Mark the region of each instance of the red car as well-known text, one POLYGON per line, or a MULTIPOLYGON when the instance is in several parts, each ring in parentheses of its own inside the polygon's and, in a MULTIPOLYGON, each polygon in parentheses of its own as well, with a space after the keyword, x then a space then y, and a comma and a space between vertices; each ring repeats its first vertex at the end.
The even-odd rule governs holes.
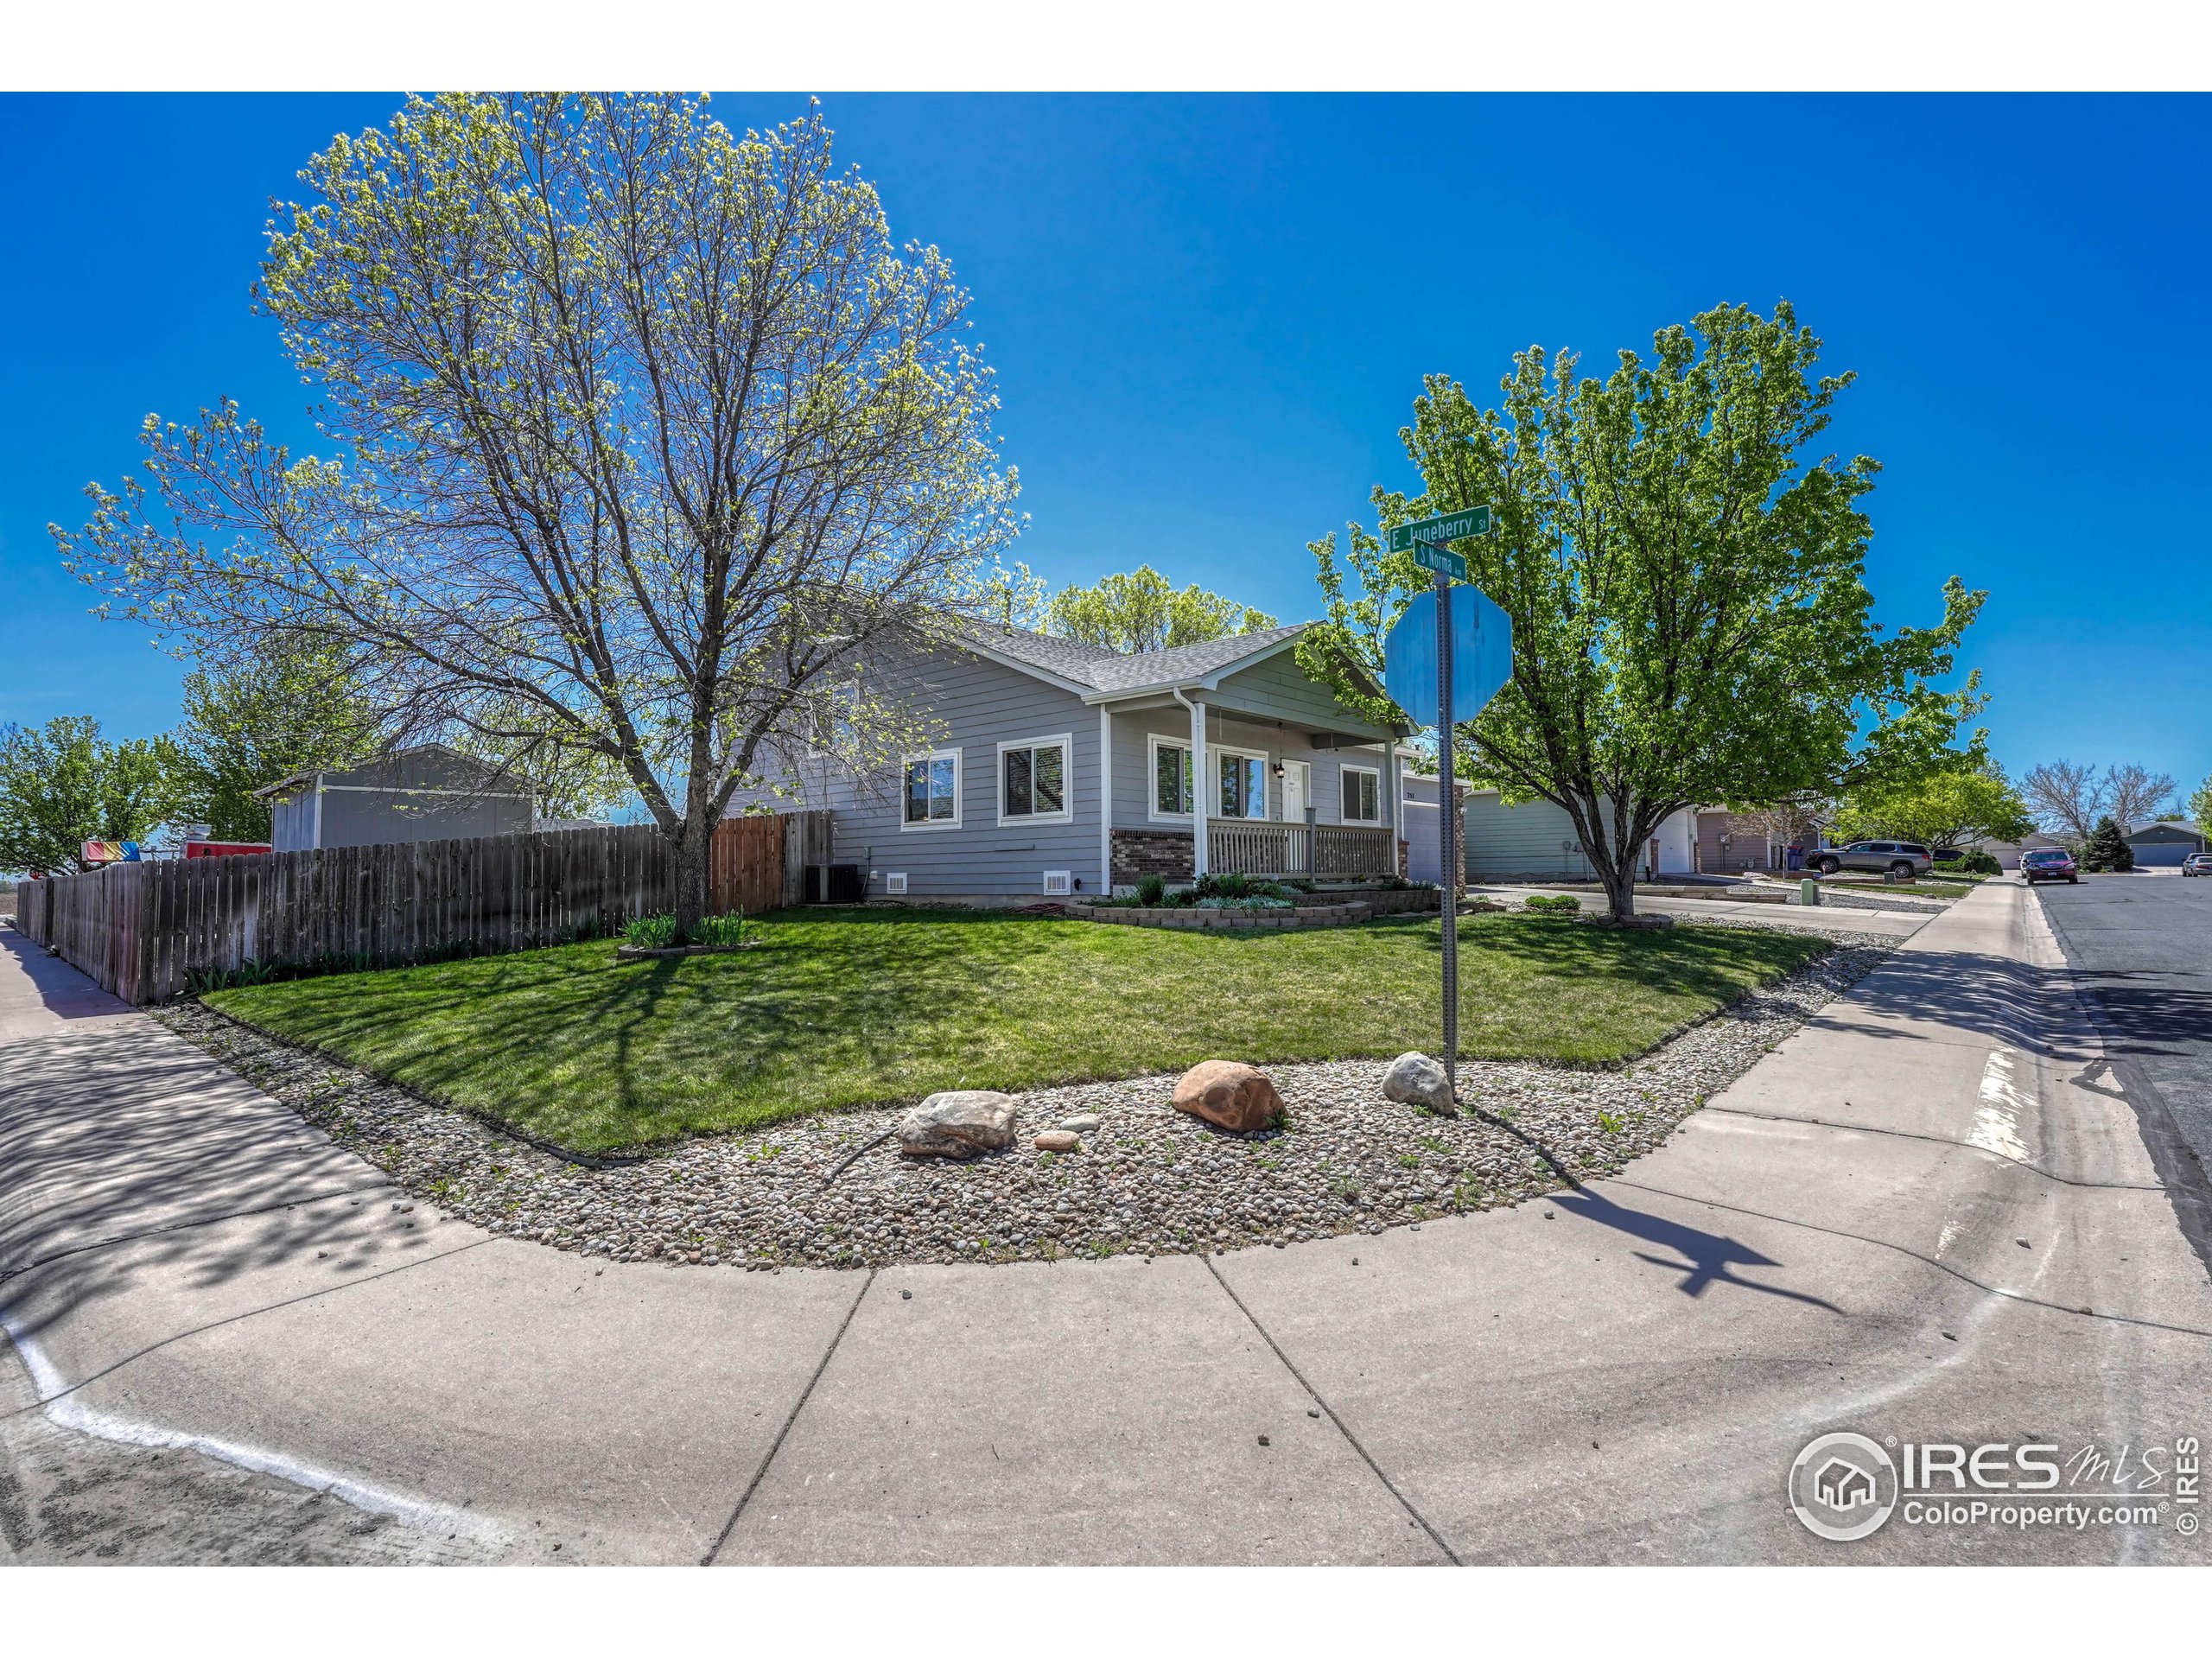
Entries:
POLYGON ((2031 887, 2039 880, 2063 880, 2078 885, 2078 869, 2073 856, 2063 849, 2037 849, 2023 853, 2020 868, 2026 881, 2031 887))

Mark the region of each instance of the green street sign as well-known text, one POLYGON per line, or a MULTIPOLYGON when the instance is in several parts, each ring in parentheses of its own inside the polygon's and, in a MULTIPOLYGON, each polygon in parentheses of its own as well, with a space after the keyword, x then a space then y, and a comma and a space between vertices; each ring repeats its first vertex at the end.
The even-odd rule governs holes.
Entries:
MULTIPOLYGON (((1395 526, 1389 532, 1389 548, 1391 552, 1408 552, 1423 543, 1441 544, 1465 537, 1488 535, 1490 529, 1490 508, 1482 505, 1395 526)), ((1464 567, 1455 574, 1465 576, 1464 567)))
POLYGON ((1468 569, 1465 559, 1461 556, 1426 542, 1414 542, 1411 550, 1414 563, 1422 568, 1442 574, 1459 581, 1467 580, 1468 569))

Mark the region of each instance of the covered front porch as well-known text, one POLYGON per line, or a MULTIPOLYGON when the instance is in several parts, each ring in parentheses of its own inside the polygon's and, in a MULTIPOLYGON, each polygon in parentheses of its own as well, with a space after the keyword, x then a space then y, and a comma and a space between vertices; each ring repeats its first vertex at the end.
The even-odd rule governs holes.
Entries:
POLYGON ((1149 874, 1179 885, 1216 872, 1331 881, 1375 881, 1404 874, 1396 732, 1369 723, 1300 671, 1285 641, 1282 647, 1217 678, 1096 693, 1109 801, 1102 830, 1102 855, 1113 889, 1125 892, 1149 874))

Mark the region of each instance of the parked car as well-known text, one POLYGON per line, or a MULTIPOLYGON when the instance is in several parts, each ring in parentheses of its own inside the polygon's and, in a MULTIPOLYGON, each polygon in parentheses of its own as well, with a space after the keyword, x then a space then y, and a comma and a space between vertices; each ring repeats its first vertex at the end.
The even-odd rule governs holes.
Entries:
POLYGON ((2078 884, 2078 868, 2072 855, 2063 849, 2034 849, 2024 852, 2021 860, 2021 868, 2026 882, 2031 886, 2039 880, 2063 880, 2072 884, 2078 884))
POLYGON ((2212 853, 2196 853, 2186 855, 2182 865, 2182 874, 2185 876, 2212 875, 2212 853))
POLYGON ((1812 860, 1814 866, 1830 876, 1846 869, 1888 873, 1910 880, 1929 873, 1934 861, 1928 848, 1922 844, 1888 841, 1863 841, 1823 850, 1812 860))
POLYGON ((1964 849, 1949 846, 1936 846, 1929 849, 1932 859, 1936 862, 1956 862, 1965 856, 1964 849))

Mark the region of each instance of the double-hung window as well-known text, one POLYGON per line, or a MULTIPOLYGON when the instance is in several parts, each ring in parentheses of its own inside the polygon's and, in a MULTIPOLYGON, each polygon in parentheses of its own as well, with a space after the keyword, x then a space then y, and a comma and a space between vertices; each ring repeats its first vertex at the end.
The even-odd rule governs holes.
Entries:
POLYGON ((1342 821, 1347 823, 1379 823, 1381 820, 1381 776, 1379 771, 1347 765, 1342 767, 1342 821))
POLYGON ((945 750, 907 756, 904 765, 903 828, 911 829, 958 827, 960 821, 960 761, 958 750, 945 750))
POLYGON ((1069 793, 1071 747, 1071 736, 1065 735, 1001 743, 999 747, 1000 823, 1067 822, 1071 818, 1069 793))

